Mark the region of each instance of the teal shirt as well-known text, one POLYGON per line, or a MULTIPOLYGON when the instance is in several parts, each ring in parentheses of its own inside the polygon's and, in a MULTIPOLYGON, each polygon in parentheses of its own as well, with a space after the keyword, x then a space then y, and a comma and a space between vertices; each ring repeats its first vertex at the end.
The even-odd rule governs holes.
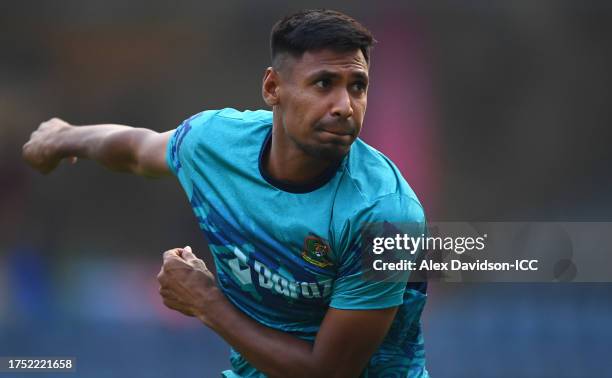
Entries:
MULTIPOLYGON (((427 377, 420 317, 426 298, 424 285, 404 282, 385 282, 363 279, 368 270, 361 262, 361 229, 364 224, 380 222, 413 222, 421 225, 424 232, 425 216, 419 201, 394 164, 381 153, 357 139, 340 165, 325 172, 318 181, 308 186, 287 185, 266 175, 261 164, 261 158, 271 138, 272 112, 263 110, 241 112, 228 108, 201 112, 186 120, 177 128, 168 144, 167 163, 184 188, 200 226, 206 237, 216 265, 218 286, 236 307, 259 323, 310 341, 314 339, 328 308, 347 309, 377 309, 400 306, 387 336, 364 370, 362 377, 427 377)), ((232 349, 230 357, 233 370, 222 373, 227 377, 264 377, 237 352, 232 349)))

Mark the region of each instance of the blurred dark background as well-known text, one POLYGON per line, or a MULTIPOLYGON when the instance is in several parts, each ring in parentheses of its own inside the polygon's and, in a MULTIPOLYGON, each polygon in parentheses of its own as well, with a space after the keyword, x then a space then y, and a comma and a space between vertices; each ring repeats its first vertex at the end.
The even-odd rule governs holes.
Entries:
MULTIPOLYGON (((608 221, 612 218, 611 131, 612 4, 605 1, 541 0, 533 1, 339 2, 283 2, 127 1, 86 2, 72 0, 59 2, 2 2, 0 10, 0 356, 77 356, 78 377, 214 377, 228 365, 228 345, 196 321, 165 310, 157 293, 156 277, 163 250, 190 244, 199 255, 207 256, 206 244, 177 180, 155 180, 110 173, 88 161, 62 166, 47 177, 30 170, 21 160, 21 147, 39 123, 56 115, 74 124, 119 123, 162 131, 176 127, 182 120, 202 110, 229 107, 244 109, 264 108, 259 85, 268 61, 268 33, 275 20, 301 8, 326 7, 344 11, 370 27, 379 42, 373 51, 368 111, 362 138, 387 154, 399 167, 423 203, 430 221, 608 221)), ((567 377, 612 376, 611 343, 612 286, 605 284, 432 284, 424 318, 429 370, 433 377, 567 377)))

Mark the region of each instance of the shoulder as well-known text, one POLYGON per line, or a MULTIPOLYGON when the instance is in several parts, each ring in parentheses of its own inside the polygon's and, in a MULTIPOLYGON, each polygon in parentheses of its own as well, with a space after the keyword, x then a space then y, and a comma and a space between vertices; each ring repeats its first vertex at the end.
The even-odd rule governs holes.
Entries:
POLYGON ((231 108, 211 110, 203 111, 192 116, 183 121, 175 130, 167 146, 167 161, 174 172, 178 172, 182 166, 199 163, 212 164, 211 160, 216 156, 222 156, 229 157, 228 150, 235 154, 246 149, 250 152, 258 149, 257 141, 261 139, 268 131, 272 122, 272 112, 265 110, 249 110, 241 111, 231 108))
POLYGON ((180 127, 184 126, 200 129, 212 126, 230 124, 242 124, 246 123, 261 124, 268 124, 272 122, 272 112, 267 110, 248 110, 240 111, 233 108, 222 108, 224 109, 202 111, 190 117, 183 122, 180 127))
POLYGON ((272 112, 268 110, 258 109, 260 110, 248 110, 240 111, 233 108, 225 108, 216 112, 215 116, 221 119, 241 121, 245 122, 260 123, 268 123, 272 122, 272 112))
POLYGON ((424 217, 423 209, 415 193, 393 162, 382 153, 358 139, 352 147, 346 163, 343 167, 344 171, 343 182, 344 191, 343 196, 350 198, 351 208, 344 214, 349 218, 365 213, 369 214, 369 218, 390 218, 381 220, 396 221, 421 221, 424 217))
POLYGON ((193 148, 211 146, 223 146, 228 143, 232 145, 232 141, 247 141, 249 136, 267 131, 267 129, 272 122, 272 112, 265 110, 249 110, 241 111, 231 108, 225 108, 223 109, 202 111, 184 120, 175 131, 173 139, 179 151, 183 145, 189 146, 193 148))
POLYGON ((405 223, 421 223, 425 222, 425 213, 423 207, 416 197, 410 196, 400 193, 394 193, 380 197, 369 203, 365 203, 364 206, 356 210, 352 217, 363 222, 373 223, 380 222, 405 223))
POLYGON ((393 162, 381 152, 370 146, 358 138, 352 147, 346 163, 344 167, 346 171, 346 177, 360 194, 365 202, 372 202, 379 198, 394 194, 399 194, 414 198, 416 201, 416 195, 393 162))
POLYGON ((406 181, 397 167, 385 155, 358 139, 352 147, 348 158, 343 165, 343 174, 334 204, 332 223, 334 239, 334 245, 340 250, 347 250, 359 236, 365 227, 375 224, 392 223, 396 225, 409 225, 412 232, 419 234, 424 230, 426 222, 426 216, 423 208, 415 193, 406 181))

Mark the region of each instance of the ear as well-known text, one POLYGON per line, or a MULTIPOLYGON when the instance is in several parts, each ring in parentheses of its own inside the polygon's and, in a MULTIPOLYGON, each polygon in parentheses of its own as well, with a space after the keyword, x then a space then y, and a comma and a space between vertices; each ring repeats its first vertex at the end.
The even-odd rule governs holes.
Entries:
POLYGON ((280 75, 271 67, 269 67, 265 70, 262 85, 262 95, 265 102, 270 106, 274 106, 280 104, 279 95, 280 75))

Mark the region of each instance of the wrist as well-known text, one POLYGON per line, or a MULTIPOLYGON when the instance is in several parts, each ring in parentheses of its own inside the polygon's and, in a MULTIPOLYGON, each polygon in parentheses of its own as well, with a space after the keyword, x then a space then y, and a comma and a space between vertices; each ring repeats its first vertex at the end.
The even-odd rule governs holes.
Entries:
POLYGON ((67 157, 79 155, 77 149, 74 144, 71 140, 71 132, 76 128, 68 123, 64 123, 59 125, 53 136, 51 140, 51 144, 54 154, 57 158, 62 159, 67 157))
POLYGON ((217 286, 209 288, 203 299, 195 310, 194 312, 196 317, 209 328, 215 329, 217 320, 223 315, 223 309, 227 306, 228 302, 225 296, 217 286))

